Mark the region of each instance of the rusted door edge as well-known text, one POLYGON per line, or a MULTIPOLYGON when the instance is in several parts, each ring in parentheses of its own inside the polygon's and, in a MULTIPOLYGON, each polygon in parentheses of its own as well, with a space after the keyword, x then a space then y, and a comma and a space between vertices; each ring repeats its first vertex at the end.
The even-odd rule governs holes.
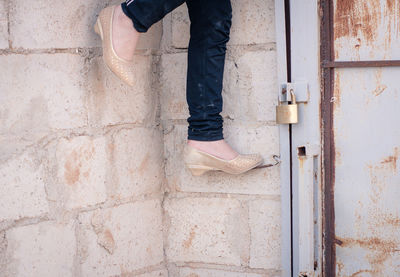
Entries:
POLYGON ((323 255, 322 276, 331 277, 335 276, 335 271, 336 257, 334 240, 335 236, 334 189, 335 173, 334 169, 335 159, 335 151, 333 131, 333 103, 329 100, 333 97, 334 75, 334 67, 324 67, 322 61, 333 61, 334 57, 333 30, 333 0, 320 0, 321 18, 320 34, 321 40, 320 50, 321 56, 321 86, 322 90, 321 101, 321 114, 322 146, 323 168, 322 172, 323 188, 322 210, 323 218, 322 222, 323 236, 323 255))
POLYGON ((364 61, 339 61, 323 60, 322 64, 322 68, 344 68, 365 67, 393 67, 400 66, 400 60, 386 60, 364 61))

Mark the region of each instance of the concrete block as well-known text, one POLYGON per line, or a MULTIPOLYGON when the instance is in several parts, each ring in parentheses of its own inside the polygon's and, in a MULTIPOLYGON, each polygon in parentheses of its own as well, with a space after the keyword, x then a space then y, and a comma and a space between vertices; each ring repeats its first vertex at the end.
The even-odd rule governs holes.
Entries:
POLYGON ((101 126, 130 123, 142 124, 146 122, 153 122, 156 114, 157 97, 157 93, 152 87, 153 76, 152 73, 152 56, 146 55, 135 55, 135 68, 136 84, 132 87, 125 84, 108 69, 104 63, 101 57, 91 60, 88 78, 90 95, 89 118, 92 125, 101 126))
POLYGON ((148 200, 132 203, 125 204, 119 206, 82 213, 79 216, 79 253, 81 264, 81 270, 82 276, 124 276, 135 270, 141 269, 149 266, 158 265, 163 261, 162 215, 161 208, 161 204, 159 200, 148 200))
MULTIPOLYGON (((238 45, 259 44, 275 42, 275 37, 274 0, 254 0, 250 1, 232 0, 232 25, 228 45, 238 45)), ((187 48, 190 36, 190 22, 186 5, 183 5, 172 12, 172 21, 171 25, 172 29, 172 47, 179 48, 187 48)))
MULTIPOLYGON (((276 51, 258 50, 260 51, 248 51, 231 53, 226 59, 222 93, 223 101, 223 110, 221 115, 233 119, 252 121, 275 121, 275 107, 277 103, 276 60, 276 51)), ((189 115, 188 107, 186 99, 186 82, 187 60, 187 53, 178 53, 174 54, 163 54, 161 61, 161 119, 187 119, 189 115)))
POLYGON ((262 277, 266 276, 262 274, 252 273, 238 272, 221 270, 209 269, 198 269, 185 267, 179 269, 179 277, 262 277))
POLYGON ((232 0, 232 23, 230 40, 227 45, 237 45, 258 44, 274 42, 276 41, 275 36, 275 17, 274 0, 252 0, 248 1, 238 0, 232 0))
POLYGON ((190 37, 190 20, 188 15, 188 11, 186 3, 182 4, 182 5, 171 12, 171 24, 172 36, 171 34, 172 40, 172 47, 177 48, 188 48, 189 41, 190 37))
POLYGON ((148 31, 145 33, 141 33, 136 47, 136 50, 147 49, 159 49, 160 47, 161 39, 163 30, 162 21, 159 21, 150 27, 148 31))
POLYGON ((160 130, 154 129, 136 128, 130 130, 124 129, 115 134, 113 138, 113 142, 110 146, 113 151, 113 186, 110 190, 113 197, 118 199, 158 192, 164 179, 164 174, 163 163, 164 165, 162 134, 160 130))
POLYGON ((7 8, 8 2, 4 1, 1 1, 0 4, 0 49, 5 49, 9 47, 8 37, 9 39, 8 30, 8 17, 7 12, 8 6, 7 8))
POLYGON ((6 237, 8 241, 7 250, 7 254, 9 261, 6 266, 6 271, 3 276, 61 276, 65 277, 74 276, 74 262, 76 249, 75 232, 75 225, 71 222, 64 224, 53 222, 44 222, 36 224, 24 226, 11 229, 6 232, 6 237))
POLYGON ((160 96, 161 102, 161 119, 186 119, 189 115, 186 97, 187 53, 176 53, 174 54, 163 54, 161 59, 160 78, 161 92, 160 96))
MULTIPOLYGON (((183 148, 187 141, 187 125, 176 125, 167 127, 173 130, 164 136, 164 145, 166 161, 166 176, 169 189, 172 190, 190 192, 213 192, 230 193, 253 194, 261 194, 280 195, 280 189, 279 166, 275 166, 267 168, 255 169, 240 175, 232 175, 221 172, 208 172, 201 176, 193 177, 186 167, 183 160, 183 148)), ((272 155, 279 155, 279 139, 278 127, 254 123, 239 124, 226 122, 224 129, 225 140, 239 153, 260 153, 263 157, 266 163, 273 163, 272 155)))
POLYGON ((67 209, 83 208, 106 201, 106 188, 105 184, 106 178, 108 159, 106 153, 106 143, 103 137, 97 138, 93 138, 86 136, 80 136, 69 139, 61 139, 57 145, 56 156, 58 167, 57 171, 58 175, 59 189, 59 196, 54 199, 63 203, 67 209))
MULTIPOLYGON (((32 5, 26 5, 26 3, 20 0, 15 0, 10 7, 10 33, 13 47, 17 47, 33 49, 38 48, 64 48, 87 47, 97 47, 101 46, 101 40, 98 35, 94 32, 93 27, 101 9, 111 4, 120 4, 121 1, 96 0, 82 1, 75 0, 66 2, 58 1, 49 3, 48 1, 39 1, 32 5)), ((153 48, 158 49, 161 36, 161 22, 153 26, 148 32, 141 37, 138 43, 138 49, 142 49, 153 48)))
POLYGON ((247 215, 246 211, 238 200, 225 198, 174 198, 165 200, 164 205, 169 223, 167 253, 168 260, 172 262, 197 262, 219 264, 234 265, 239 266, 247 263, 248 259, 249 235, 249 231, 247 227, 247 215))
POLYGON ((273 269, 278 270, 281 268, 281 205, 280 201, 265 200, 259 199, 261 200, 254 200, 249 202, 249 223, 251 231, 250 261, 249 266, 253 268, 273 269))
MULTIPOLYGON (((77 55, 67 54, 46 54, 16 55, 10 55, 0 56, 1 69, 0 80, 1 101, 0 106, 0 134, 30 134, 51 129, 65 129, 85 126, 87 122, 86 93, 83 85, 84 79, 82 72, 84 64, 83 59, 77 55)), ((32 6, 24 4, 21 6, 32 6)))
POLYGON ((246 51, 242 53, 232 53, 227 57, 224 78, 223 98, 224 102, 222 115, 235 119, 251 121, 275 121, 275 107, 277 104, 277 87, 276 76, 277 72, 276 65, 276 51, 271 51, 262 50, 258 51, 246 51))
POLYGON ((49 209, 46 197, 45 186, 43 181, 46 173, 38 155, 26 152, 19 156, 8 160, 0 165, 0 221, 5 220, 16 220, 23 218, 35 217, 45 215, 49 209))

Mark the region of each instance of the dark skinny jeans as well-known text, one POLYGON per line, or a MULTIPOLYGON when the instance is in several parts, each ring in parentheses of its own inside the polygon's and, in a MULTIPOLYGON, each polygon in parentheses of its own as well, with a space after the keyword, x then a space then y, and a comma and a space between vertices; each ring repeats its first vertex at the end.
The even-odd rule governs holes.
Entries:
POLYGON ((187 84, 186 95, 190 116, 187 120, 189 124, 188 129, 188 140, 213 141, 223 139, 223 119, 220 114, 223 106, 222 92, 226 45, 229 39, 232 15, 231 0, 127 0, 121 4, 124 13, 132 20, 134 28, 139 32, 145 32, 155 23, 162 19, 165 15, 185 2, 187 6, 191 23, 190 28, 190 38, 188 50, 187 84))

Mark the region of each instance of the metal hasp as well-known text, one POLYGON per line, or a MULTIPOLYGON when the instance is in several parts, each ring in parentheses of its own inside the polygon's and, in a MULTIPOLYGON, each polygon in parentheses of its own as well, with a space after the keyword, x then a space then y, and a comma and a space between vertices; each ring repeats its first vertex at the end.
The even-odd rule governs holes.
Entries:
POLYGON ((283 105, 282 103, 284 102, 280 102, 278 106, 276 106, 276 120, 277 124, 293 124, 298 123, 298 105, 296 102, 296 97, 293 91, 290 91, 291 97, 291 104, 283 105))

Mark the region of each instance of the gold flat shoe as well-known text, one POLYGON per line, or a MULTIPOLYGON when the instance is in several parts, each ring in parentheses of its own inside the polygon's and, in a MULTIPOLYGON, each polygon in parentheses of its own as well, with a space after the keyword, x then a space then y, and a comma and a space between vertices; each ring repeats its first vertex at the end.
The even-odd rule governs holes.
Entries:
POLYGON ((248 171, 258 166, 263 162, 263 158, 258 154, 240 154, 232 160, 225 160, 220 158, 197 149, 189 145, 185 145, 184 152, 184 161, 187 167, 191 172, 195 176, 199 176, 203 174, 208 171, 222 171, 231 174, 240 174, 248 171))
POLYGON ((104 8, 100 13, 94 26, 94 31, 101 37, 102 41, 103 55, 103 59, 108 68, 118 77, 123 81, 132 87, 134 84, 134 74, 133 70, 134 66, 132 61, 128 61, 121 58, 117 55, 113 47, 112 40, 112 25, 113 20, 114 12, 116 5, 104 8))

